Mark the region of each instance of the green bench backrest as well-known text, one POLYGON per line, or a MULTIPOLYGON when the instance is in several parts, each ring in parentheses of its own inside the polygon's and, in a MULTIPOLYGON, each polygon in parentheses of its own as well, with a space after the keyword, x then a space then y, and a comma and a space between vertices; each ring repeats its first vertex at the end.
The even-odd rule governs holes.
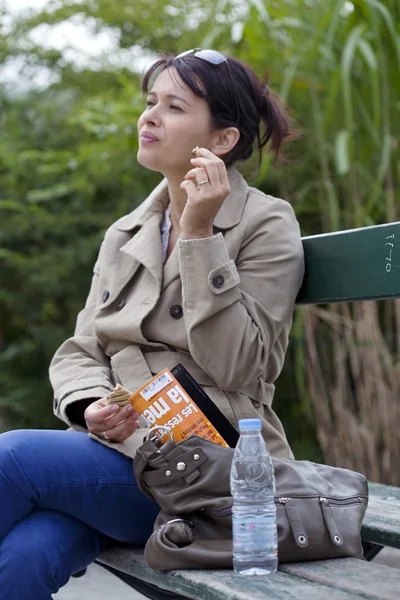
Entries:
POLYGON ((368 300, 400 297, 400 222, 312 236, 303 238, 305 257, 305 276, 296 301, 297 304, 313 304, 343 301, 368 300))

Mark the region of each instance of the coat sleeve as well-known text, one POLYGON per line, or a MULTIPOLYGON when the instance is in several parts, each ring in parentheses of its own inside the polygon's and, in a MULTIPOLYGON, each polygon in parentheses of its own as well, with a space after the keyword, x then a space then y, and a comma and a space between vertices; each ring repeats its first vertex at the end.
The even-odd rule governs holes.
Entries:
POLYGON ((67 409, 72 403, 82 400, 103 398, 113 387, 109 359, 104 353, 97 339, 94 328, 94 317, 96 309, 98 293, 101 253, 101 249, 99 257, 95 265, 89 294, 83 310, 79 313, 73 337, 66 340, 56 352, 51 362, 49 371, 50 379, 54 392, 54 414, 71 426, 67 413, 67 409))
POLYGON ((287 202, 271 198, 271 204, 266 211, 265 201, 249 223, 236 262, 230 259, 222 233, 206 239, 179 241, 179 260, 182 283, 182 295, 185 325, 187 331, 189 350, 194 360, 212 377, 219 387, 226 391, 237 391, 259 377, 265 376, 269 360, 276 362, 275 372, 279 373, 282 368, 286 346, 282 347, 282 337, 278 340, 284 329, 287 337, 291 325, 295 301, 304 273, 304 257, 299 227, 292 209, 287 202))

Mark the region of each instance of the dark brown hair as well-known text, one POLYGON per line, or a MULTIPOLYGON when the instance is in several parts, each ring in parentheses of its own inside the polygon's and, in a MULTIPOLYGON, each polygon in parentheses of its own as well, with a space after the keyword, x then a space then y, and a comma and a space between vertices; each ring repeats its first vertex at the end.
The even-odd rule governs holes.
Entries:
POLYGON ((227 168, 240 161, 249 159, 255 147, 259 152, 259 167, 262 159, 262 148, 267 146, 267 152, 272 152, 278 159, 283 143, 287 140, 297 138, 296 132, 290 128, 290 119, 286 109, 274 91, 269 87, 267 74, 261 82, 250 66, 235 58, 227 57, 228 65, 224 62, 217 65, 212 64, 191 54, 176 60, 174 55, 163 53, 147 71, 144 76, 142 87, 144 93, 148 93, 151 80, 167 68, 174 67, 182 80, 195 95, 206 100, 210 109, 213 129, 221 129, 233 126, 237 127, 240 133, 240 138, 235 147, 222 158, 227 168))

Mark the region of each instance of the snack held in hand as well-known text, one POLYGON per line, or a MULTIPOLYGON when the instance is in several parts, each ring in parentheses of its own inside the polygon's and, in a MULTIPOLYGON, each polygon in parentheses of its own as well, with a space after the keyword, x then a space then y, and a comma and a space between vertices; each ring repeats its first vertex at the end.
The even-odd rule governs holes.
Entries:
POLYGON ((112 404, 114 403, 121 407, 127 405, 131 396, 132 396, 132 392, 131 392, 121 385, 117 383, 113 390, 106 396, 107 400, 107 404, 112 404))
POLYGON ((197 158, 199 158, 201 156, 200 151, 200 149, 197 145, 192 151, 192 155, 196 157, 197 158))

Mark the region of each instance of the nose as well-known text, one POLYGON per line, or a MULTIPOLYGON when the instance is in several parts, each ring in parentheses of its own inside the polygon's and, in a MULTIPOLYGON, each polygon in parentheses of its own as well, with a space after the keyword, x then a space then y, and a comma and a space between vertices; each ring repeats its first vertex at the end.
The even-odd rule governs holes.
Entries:
POLYGON ((145 124, 149 124, 154 126, 156 127, 160 125, 160 118, 157 111, 157 106, 151 106, 150 108, 145 111, 142 115, 142 119, 145 124))

